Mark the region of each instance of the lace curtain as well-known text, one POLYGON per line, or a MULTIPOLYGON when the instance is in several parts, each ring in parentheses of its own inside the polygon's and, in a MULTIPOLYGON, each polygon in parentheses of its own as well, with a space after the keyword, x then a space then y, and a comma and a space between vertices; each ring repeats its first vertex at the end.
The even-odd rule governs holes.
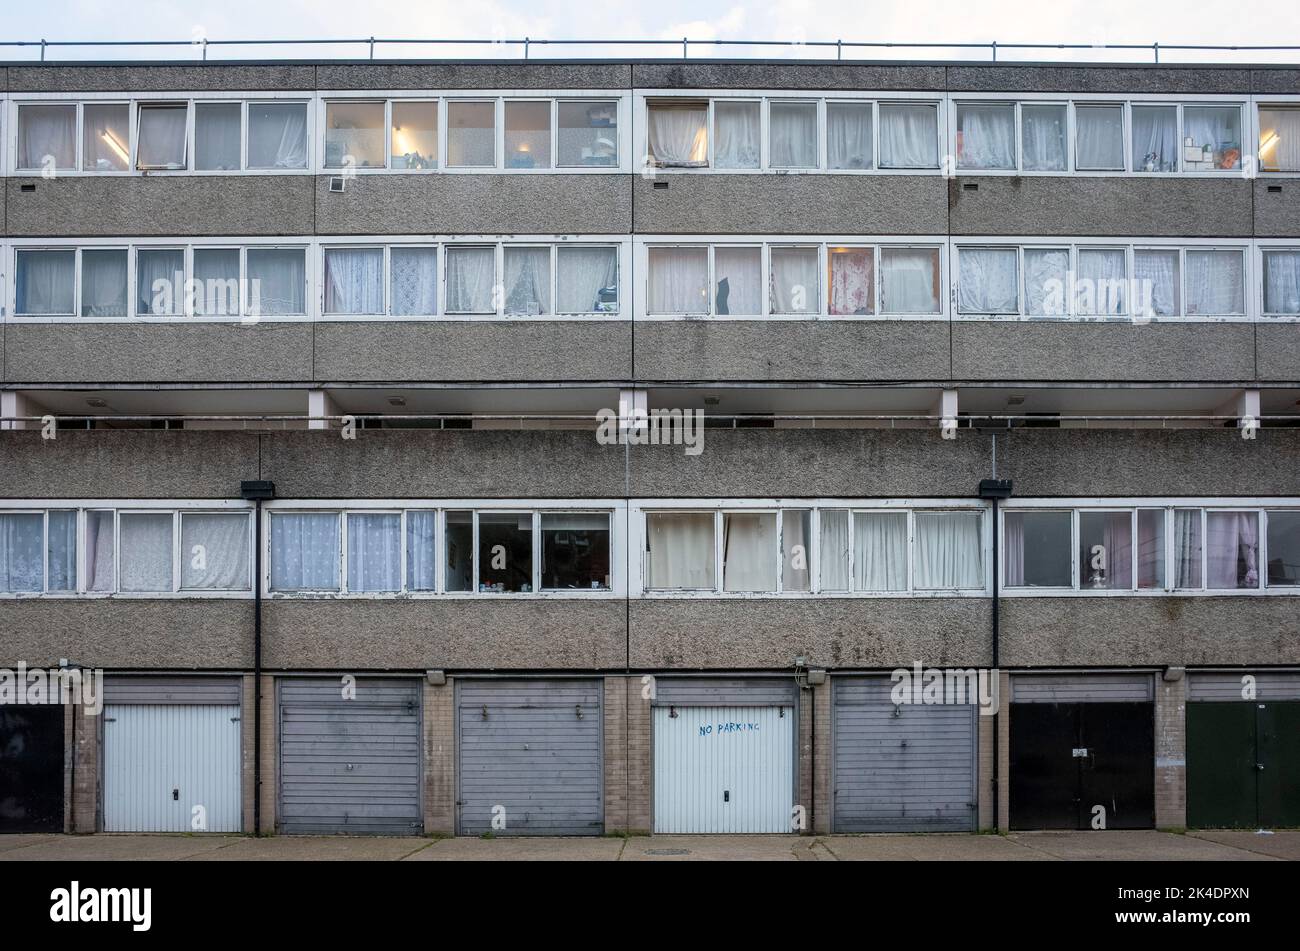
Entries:
POLYGON ((880 164, 882 168, 934 168, 938 166, 937 107, 929 104, 897 103, 881 103, 880 108, 880 164))
POLYGON ((120 550, 119 567, 119 590, 126 592, 169 592, 173 590, 173 516, 169 513, 149 514, 122 514, 119 520, 120 550))
POLYGON ((1010 169, 1015 167, 1015 110, 1013 105, 975 104, 957 105, 957 167, 971 169, 1010 169))
POLYGON ((885 314, 939 314, 938 280, 939 268, 939 256, 936 250, 897 248, 881 248, 881 307, 885 314))
POLYGON ((869 315, 873 313, 875 292, 874 275, 874 253, 872 248, 858 249, 832 250, 829 255, 830 265, 830 315, 869 315))
POLYGON ((714 546, 714 518, 712 513, 665 513, 648 515, 647 520, 647 537, 649 580, 650 587, 662 589, 712 589, 715 583, 714 546))
POLYGON ((749 315, 758 316, 762 314, 762 276, 761 253, 759 248, 718 247, 714 249, 715 293, 715 313, 719 315, 749 315))
POLYGON ((271 515, 270 584, 272 589, 283 591, 308 590, 337 591, 340 586, 340 531, 339 516, 334 513, 275 513, 271 515))
POLYGON ((714 166, 720 169, 756 169, 760 167, 761 152, 760 135, 760 111, 758 102, 730 102, 718 101, 714 106, 715 133, 714 154, 714 166))
POLYGON ((394 513, 351 513, 347 515, 348 541, 348 591, 353 592, 391 592, 401 590, 401 516, 394 513))
POLYGON ((1017 252, 1013 249, 975 248, 961 248, 959 254, 958 306, 961 313, 992 314, 1017 314, 1017 252))

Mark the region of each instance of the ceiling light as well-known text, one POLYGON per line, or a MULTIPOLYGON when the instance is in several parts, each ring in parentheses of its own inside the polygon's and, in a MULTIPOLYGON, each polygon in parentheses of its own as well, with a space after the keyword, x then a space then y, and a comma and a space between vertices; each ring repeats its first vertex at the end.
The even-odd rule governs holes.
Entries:
POLYGON ((104 408, 108 405, 105 400, 101 398, 87 398, 86 402, 90 407, 97 408, 104 408))
POLYGON ((1017 406, 1022 405, 1025 401, 1026 397, 1022 395, 1012 395, 1008 397, 1007 404, 1011 406, 1017 406))
POLYGON ((404 397, 398 396, 390 396, 387 400, 390 406, 399 407, 407 405, 404 397))
POLYGON ((715 396, 711 396, 709 397, 705 397, 704 400, 705 405, 710 406, 716 406, 720 404, 720 398, 715 396))

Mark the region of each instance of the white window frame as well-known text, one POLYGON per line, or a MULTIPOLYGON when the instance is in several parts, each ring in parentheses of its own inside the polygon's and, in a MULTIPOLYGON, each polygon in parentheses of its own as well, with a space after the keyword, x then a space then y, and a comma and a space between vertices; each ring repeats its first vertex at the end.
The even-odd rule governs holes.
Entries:
POLYGON ((1266 310, 1264 255, 1269 252, 1289 252, 1300 255, 1300 237, 1289 239, 1259 239, 1254 242, 1253 254, 1254 260, 1254 272, 1258 277, 1251 283, 1251 292, 1248 296, 1247 307, 1256 315, 1261 322, 1274 323, 1291 323, 1300 322, 1300 314, 1289 314, 1271 313, 1266 310))

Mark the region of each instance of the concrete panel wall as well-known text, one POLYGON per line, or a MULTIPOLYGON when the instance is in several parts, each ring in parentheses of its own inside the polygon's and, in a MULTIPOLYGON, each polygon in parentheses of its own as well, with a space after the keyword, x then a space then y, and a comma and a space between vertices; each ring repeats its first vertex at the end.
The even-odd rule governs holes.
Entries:
POLYGON ((1260 381, 1278 381, 1293 382, 1300 381, 1300 323, 1273 323, 1261 322, 1256 325, 1256 346, 1257 376, 1260 381))
POLYGON ((312 90, 316 82, 316 67, 309 64, 264 64, 207 62, 202 64, 135 64, 106 65, 54 64, 12 65, 8 67, 8 87, 9 92, 107 92, 242 90, 312 90))
POLYGON ((1282 179, 1276 178, 1257 178, 1253 183, 1254 215, 1254 234, 1259 237, 1296 237, 1300 229, 1300 181, 1295 178, 1282 179))
POLYGON ((868 64, 728 62, 718 63, 684 62, 680 63, 638 63, 632 67, 632 84, 640 89, 709 88, 730 89, 925 90, 942 89, 945 81, 945 67, 935 64, 868 64))
POLYGON ((626 63, 570 62, 488 62, 366 62, 360 63, 324 62, 315 67, 317 87, 324 90, 371 89, 433 90, 446 89, 600 89, 618 91, 631 86, 631 65, 626 63))
POLYGON ((1251 91, 1252 77, 1250 68, 1183 65, 1000 65, 975 63, 949 66, 946 71, 948 89, 952 91, 1153 93, 1184 93, 1193 95, 1247 93, 1251 91))

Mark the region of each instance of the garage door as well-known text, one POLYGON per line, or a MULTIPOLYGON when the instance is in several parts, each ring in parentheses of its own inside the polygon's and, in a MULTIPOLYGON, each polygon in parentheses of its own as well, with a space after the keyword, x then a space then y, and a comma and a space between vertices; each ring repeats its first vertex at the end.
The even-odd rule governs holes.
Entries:
POLYGON ((103 737, 103 829, 108 832, 239 832, 241 827, 240 714, 241 681, 237 678, 142 677, 106 679, 104 688, 103 737))
POLYGON ((0 833, 43 832, 62 832, 64 827, 64 707, 60 705, 7 705, 0 705, 0 833))
POLYGON ((457 684, 458 708, 458 832, 473 835, 490 831, 504 835, 598 835, 603 832, 602 707, 603 680, 550 681, 487 681, 459 680, 457 684))
POLYGON ((412 835, 423 831, 421 788, 421 683, 414 680, 356 679, 354 697, 347 699, 340 678, 285 679, 279 683, 280 791, 279 829, 286 833, 326 833, 412 835))
POLYGON ((976 828, 975 760, 977 709, 973 704, 895 705, 890 698, 892 683, 888 678, 833 678, 833 793, 834 829, 838 832, 874 832, 967 831, 976 828))

